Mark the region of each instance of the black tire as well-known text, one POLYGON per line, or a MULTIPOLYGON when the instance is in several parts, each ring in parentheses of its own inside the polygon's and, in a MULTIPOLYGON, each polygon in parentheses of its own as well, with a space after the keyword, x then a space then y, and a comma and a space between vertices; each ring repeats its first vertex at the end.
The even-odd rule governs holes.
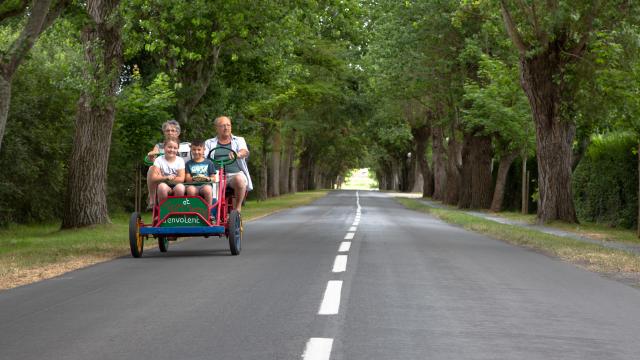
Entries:
POLYGON ((241 250, 242 232, 243 232, 241 216, 237 210, 233 210, 229 215, 228 228, 228 237, 230 249, 232 255, 239 255, 241 250))
POLYGON ((163 252, 167 252, 169 247, 169 242, 167 237, 158 237, 158 246, 160 251, 163 252))
POLYGON ((133 212, 130 218, 129 229, 129 236, 131 253, 134 258, 139 258, 142 256, 144 244, 144 238, 140 234, 140 228, 142 225, 140 214, 137 212, 133 212))

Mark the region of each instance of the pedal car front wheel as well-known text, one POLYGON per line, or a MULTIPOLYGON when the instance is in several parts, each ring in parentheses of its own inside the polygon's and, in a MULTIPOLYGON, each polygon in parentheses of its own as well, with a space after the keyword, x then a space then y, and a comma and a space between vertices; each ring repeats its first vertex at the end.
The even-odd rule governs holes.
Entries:
POLYGON ((144 240, 140 233, 140 228, 142 225, 142 221, 139 212, 133 212, 130 218, 129 229, 129 236, 131 253, 134 258, 140 258, 143 252, 144 240))
POLYGON ((229 215, 228 228, 228 237, 230 249, 232 255, 239 255, 241 250, 242 232, 243 232, 242 225, 241 215, 237 210, 233 210, 229 215))

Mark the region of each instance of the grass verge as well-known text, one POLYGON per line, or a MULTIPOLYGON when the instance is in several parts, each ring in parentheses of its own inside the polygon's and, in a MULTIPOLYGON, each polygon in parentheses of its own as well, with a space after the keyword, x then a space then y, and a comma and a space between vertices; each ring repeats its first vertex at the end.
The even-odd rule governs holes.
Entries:
MULTIPOLYGON (((586 236, 597 240, 606 241, 612 241, 633 244, 640 244, 640 238, 637 237, 635 230, 609 227, 601 224, 592 223, 570 224, 556 221, 545 225, 561 230, 571 232, 582 236, 586 236)), ((501 212, 495 215, 503 217, 508 219, 520 221, 530 224, 536 224, 536 215, 534 214, 524 215, 520 213, 510 212, 501 212)))
POLYGON ((470 215, 458 210, 432 208, 414 199, 397 198, 398 202, 410 209, 431 214, 447 222, 461 226, 466 229, 481 233, 506 242, 530 248, 567 261, 592 271, 630 280, 636 285, 640 279, 640 256, 623 251, 606 248, 600 245, 587 243, 572 239, 560 237, 517 226, 502 224, 470 215))
MULTIPOLYGON (((0 289, 6 289, 53 277, 69 271, 129 254, 128 231, 129 214, 121 213, 112 216, 112 224, 95 226, 72 230, 60 230, 60 223, 32 225, 16 225, 0 230, 0 289)), ((245 221, 255 219, 285 209, 305 205, 326 195, 327 191, 312 191, 285 195, 259 202, 255 201, 247 201, 243 208, 243 217, 245 221)), ((153 247, 155 243, 150 240, 145 243, 145 248, 153 247)), ((150 221, 150 214, 145 214, 145 221, 150 221)))

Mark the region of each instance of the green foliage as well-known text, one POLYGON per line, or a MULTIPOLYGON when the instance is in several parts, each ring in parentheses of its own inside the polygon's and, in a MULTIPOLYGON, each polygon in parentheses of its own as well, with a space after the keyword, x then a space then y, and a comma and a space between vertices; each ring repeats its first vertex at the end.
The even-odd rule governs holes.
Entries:
MULTIPOLYGON (((499 2, 488 0, 395 1, 321 0, 307 2, 228 0, 134 0, 122 3, 127 64, 121 76, 115 124, 109 162, 109 207, 122 210, 132 206, 133 167, 162 136, 159 128, 165 120, 182 115, 183 140, 213 137, 212 118, 225 113, 233 118, 235 134, 246 137, 251 149, 250 167, 256 181, 268 163, 278 133, 284 145, 294 148, 295 165, 330 179, 353 168, 368 167, 378 173, 406 164, 406 153, 416 150, 411 130, 430 123, 441 126, 447 139, 458 138, 463 130, 492 135, 497 157, 509 151, 535 148, 530 110, 518 78, 518 53, 505 31, 499 2)), ((82 49, 78 41, 78 28, 86 18, 84 3, 74 2, 62 20, 43 36, 15 79, 11 109, 0 165, 12 171, 0 176, 0 222, 56 219, 62 201, 67 161, 73 135, 73 121, 77 97, 84 84, 81 76, 82 49)), ((636 5, 625 0, 602 2, 579 62, 563 58, 571 64, 562 75, 572 96, 563 111, 578 125, 578 139, 590 137, 592 133, 622 129, 640 133, 640 41, 636 5), (627 5, 626 15, 616 6, 627 5)), ((536 9, 538 32, 530 22, 530 2, 505 0, 532 57, 545 48, 541 40, 565 40, 565 56, 582 41, 587 17, 595 3, 590 1, 562 2, 550 10, 542 3, 536 9)), ((6 19, 0 27, 0 50, 19 35, 21 19, 6 19)), ((586 166, 614 182, 618 174, 589 154, 586 166)), ((616 169, 630 169, 634 160, 618 154, 608 159, 616 169)), ((604 181, 579 168, 585 188, 604 181)), ((588 211, 602 214, 604 207, 584 199, 588 211)), ((19 1, 3 1, 0 13, 21 5, 19 1)), ((629 208, 617 204, 617 210, 630 219, 629 208)), ((602 184, 609 192, 615 186, 602 184)))
POLYGON ((2 24, 0 27, 0 53, 4 54, 8 49, 11 44, 17 39, 20 33, 16 29, 14 26, 10 26, 6 24, 2 24))
POLYGON ((154 145, 163 139, 161 125, 171 117, 170 111, 175 104, 174 92, 170 89, 169 78, 163 73, 159 73, 151 83, 145 86, 138 69, 134 67, 132 77, 133 81, 130 85, 122 90, 117 99, 117 114, 113 133, 109 166, 109 191, 108 196, 110 209, 124 209, 131 210, 134 200, 134 183, 136 166, 140 164, 146 153, 152 149, 154 145))
POLYGON ((454 14, 457 5, 456 1, 420 2, 403 2, 388 0, 370 4, 370 39, 363 67, 369 78, 366 90, 374 113, 369 119, 364 137, 368 140, 370 167, 378 174, 389 173, 392 164, 403 164, 407 153, 413 151, 411 128, 422 126, 434 120, 447 129, 460 105, 465 69, 459 55, 464 45, 460 27, 455 25, 454 14))
POLYGON ((61 211, 65 186, 66 166, 69 157, 74 129, 74 117, 80 79, 81 52, 79 43, 67 37, 73 26, 65 21, 58 23, 45 34, 31 51, 30 56, 19 69, 13 81, 13 94, 3 147, 0 153, 0 167, 7 170, 0 175, 0 223, 45 221, 57 218, 61 211))
POLYGON ((466 81, 464 88, 465 92, 464 98, 468 103, 468 107, 463 110, 464 124, 467 129, 481 128, 484 134, 494 136, 497 149, 500 155, 511 151, 527 149, 530 154, 535 147, 535 133, 529 105, 525 95, 521 89, 518 80, 518 69, 514 66, 508 66, 503 62, 483 54, 479 62, 478 81, 466 81))
POLYGON ((594 43, 594 54, 598 67, 591 82, 590 92, 584 98, 584 107, 587 112, 598 117, 598 121, 592 121, 595 125, 591 128, 610 129, 622 128, 640 134, 640 27, 626 23, 614 31, 597 33, 597 39, 594 43))
POLYGON ((587 155, 581 162, 574 173, 573 190, 578 217, 582 220, 629 228, 637 225, 638 197, 638 164, 637 157, 634 153, 638 146, 637 138, 633 134, 620 132, 594 137, 588 149, 587 155))

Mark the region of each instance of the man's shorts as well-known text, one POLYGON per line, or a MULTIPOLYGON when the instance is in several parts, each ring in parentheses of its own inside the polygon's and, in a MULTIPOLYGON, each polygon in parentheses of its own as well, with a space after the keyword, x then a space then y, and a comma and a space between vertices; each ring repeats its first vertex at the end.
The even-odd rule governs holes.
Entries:
POLYGON ((238 178, 242 178, 246 186, 247 182, 247 180, 245 175, 241 170, 240 172, 226 173, 227 181, 227 183, 230 183, 233 178, 237 176, 241 176, 238 178))
POLYGON ((199 194, 201 188, 205 186, 208 186, 212 188, 212 193, 214 197, 216 197, 217 191, 217 183, 207 183, 209 184, 197 185, 187 185, 190 186, 195 186, 197 189, 199 194))

